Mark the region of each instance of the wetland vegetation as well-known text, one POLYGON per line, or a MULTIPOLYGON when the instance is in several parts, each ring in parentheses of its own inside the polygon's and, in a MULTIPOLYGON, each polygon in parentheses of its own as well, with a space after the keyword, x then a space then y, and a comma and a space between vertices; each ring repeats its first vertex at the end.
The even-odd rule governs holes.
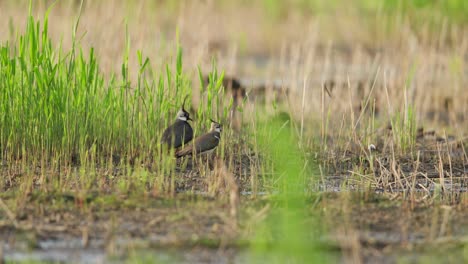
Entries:
POLYGON ((160 1, 6 1, 0 1, 0 106, 0 263, 72 262, 77 263, 273 263, 458 263, 468 261, 468 54, 468 7, 464 0, 436 1, 295 1, 160 1), (209 131, 211 118, 223 124, 219 145, 211 155, 175 158, 173 149, 167 153, 160 144, 164 129, 173 122, 184 101, 196 137, 209 131))

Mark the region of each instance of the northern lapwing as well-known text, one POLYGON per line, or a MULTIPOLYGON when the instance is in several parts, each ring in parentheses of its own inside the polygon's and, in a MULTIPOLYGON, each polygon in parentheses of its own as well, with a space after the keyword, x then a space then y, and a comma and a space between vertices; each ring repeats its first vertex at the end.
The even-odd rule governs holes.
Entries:
POLYGON ((209 153, 213 151, 219 144, 220 140, 220 136, 222 129, 222 125, 219 123, 210 119, 212 123, 211 128, 209 132, 196 138, 194 142, 188 145, 182 149, 176 152, 176 156, 177 158, 194 154, 196 155, 204 153, 209 153))
POLYGON ((183 103, 181 109, 177 112, 177 117, 174 123, 167 128, 163 133, 161 140, 161 144, 167 147, 168 149, 173 148, 177 149, 191 141, 193 138, 193 130, 191 126, 188 122, 190 120, 194 121, 190 117, 189 113, 185 109, 185 102, 187 98, 186 96, 183 103))

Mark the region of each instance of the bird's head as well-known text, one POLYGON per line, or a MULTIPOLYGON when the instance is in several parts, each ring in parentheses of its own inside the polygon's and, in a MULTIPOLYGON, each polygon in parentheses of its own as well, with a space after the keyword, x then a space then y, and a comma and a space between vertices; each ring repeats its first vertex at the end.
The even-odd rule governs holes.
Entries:
POLYGON ((190 118, 190 114, 184 109, 182 108, 178 111, 177 115, 177 119, 183 121, 192 120, 192 121, 194 120, 190 118))
POLYGON ((211 131, 215 131, 219 133, 223 132, 222 131, 222 125, 219 123, 211 119, 209 120, 212 122, 211 125, 211 131))
POLYGON ((178 112, 177 115, 177 119, 179 120, 186 121, 190 120, 192 121, 194 120, 190 118, 190 114, 185 110, 185 103, 188 96, 186 96, 183 102, 183 104, 181 108, 178 112))

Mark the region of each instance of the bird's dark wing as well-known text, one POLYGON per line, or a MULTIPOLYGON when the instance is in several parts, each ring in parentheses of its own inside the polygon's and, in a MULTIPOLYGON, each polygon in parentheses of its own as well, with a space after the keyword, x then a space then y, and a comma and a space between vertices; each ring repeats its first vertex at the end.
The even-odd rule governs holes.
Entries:
POLYGON ((182 144, 183 143, 185 144, 192 140, 193 136, 193 131, 191 127, 187 122, 179 120, 178 119, 175 123, 170 126, 164 131, 161 139, 161 143, 175 148, 179 148, 182 144))
POLYGON ((192 153, 195 148, 195 154, 199 154, 213 149, 217 147, 219 143, 219 133, 215 132, 211 132, 196 138, 194 143, 187 146, 181 150, 177 151, 176 153, 176 157, 180 157, 193 154, 192 153))
POLYGON ((183 128, 184 132, 183 139, 184 145, 191 141, 193 138, 193 130, 189 123, 187 122, 183 122, 184 127, 183 128))
POLYGON ((203 152, 208 151, 217 147, 219 143, 219 133, 215 132, 210 132, 200 137, 194 142, 195 148, 197 154, 203 152))
POLYGON ((173 133, 174 129, 175 123, 166 128, 166 129, 163 133, 162 137, 161 138, 161 142, 162 144, 166 144, 168 145, 172 144, 173 133))

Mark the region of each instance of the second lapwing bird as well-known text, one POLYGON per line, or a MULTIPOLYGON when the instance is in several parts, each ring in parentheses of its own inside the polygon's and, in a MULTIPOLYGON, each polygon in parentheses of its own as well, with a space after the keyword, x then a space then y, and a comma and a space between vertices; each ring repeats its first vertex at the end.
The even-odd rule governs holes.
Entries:
POLYGON ((187 121, 191 120, 190 115, 185 109, 185 105, 186 97, 181 108, 178 112, 175 122, 168 127, 163 133, 161 140, 161 144, 165 145, 168 149, 173 148, 177 149, 191 141, 193 138, 193 130, 191 126, 187 121))
POLYGON ((188 145, 182 149, 176 152, 176 156, 177 158, 194 154, 196 155, 204 153, 208 153, 212 151, 219 145, 222 129, 222 125, 215 121, 211 120, 212 124, 211 123, 211 128, 209 132, 196 138, 194 142, 188 145))

